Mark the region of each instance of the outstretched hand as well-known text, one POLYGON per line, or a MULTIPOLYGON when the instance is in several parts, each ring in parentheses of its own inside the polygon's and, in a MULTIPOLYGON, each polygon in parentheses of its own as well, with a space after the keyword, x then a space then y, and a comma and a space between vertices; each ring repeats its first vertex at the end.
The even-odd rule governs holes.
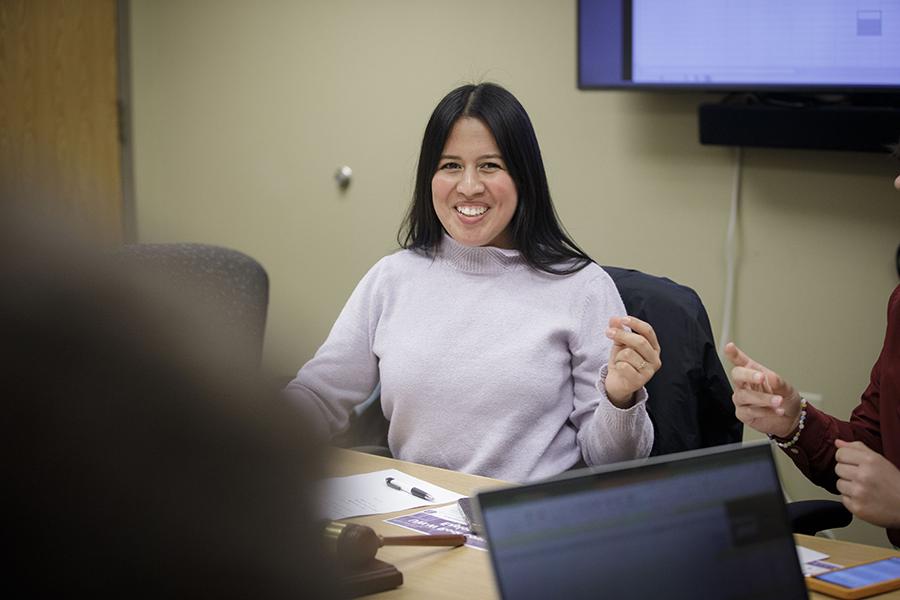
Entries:
POLYGON ((900 470, 883 456, 867 447, 864 443, 835 440, 835 446, 837 447, 835 472, 838 477, 836 485, 844 505, 851 513, 872 524, 888 528, 900 528, 900 470))
POLYGON ((613 404, 620 408, 626 408, 632 405, 634 394, 646 384, 661 366, 660 348, 655 332, 650 324, 631 316, 610 318, 606 336, 613 341, 605 384, 607 396, 613 404))
POLYGON ((793 433, 799 424, 801 397, 792 385, 770 369, 752 359, 733 343, 728 343, 725 349, 725 355, 734 366, 731 373, 734 385, 733 402, 735 406, 737 419, 759 432, 785 438, 793 433))

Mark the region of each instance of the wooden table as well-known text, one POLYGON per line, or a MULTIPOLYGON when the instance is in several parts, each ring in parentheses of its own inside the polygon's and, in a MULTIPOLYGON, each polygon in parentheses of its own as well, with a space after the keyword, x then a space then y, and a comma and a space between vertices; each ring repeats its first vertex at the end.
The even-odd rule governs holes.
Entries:
MULTIPOLYGON (((377 557, 393 564, 403 573, 404 583, 400 588, 366 597, 371 598, 459 599, 474 600, 498 598, 487 552, 466 547, 454 548, 384 547, 379 550, 377 557)), ((502 481, 335 448, 328 471, 334 476, 350 475, 393 468, 461 494, 470 495, 477 491, 505 485, 502 481)), ((828 554, 828 561, 847 566, 890 556, 900 556, 900 552, 882 548, 803 535, 795 535, 797 544, 828 554)), ((384 535, 410 535, 409 530, 383 522, 387 519, 421 510, 420 508, 401 512, 349 519, 348 521, 367 525, 384 535)), ((900 599, 900 590, 875 597, 881 600, 900 599)), ((831 597, 812 592, 809 598, 826 599, 831 597)))

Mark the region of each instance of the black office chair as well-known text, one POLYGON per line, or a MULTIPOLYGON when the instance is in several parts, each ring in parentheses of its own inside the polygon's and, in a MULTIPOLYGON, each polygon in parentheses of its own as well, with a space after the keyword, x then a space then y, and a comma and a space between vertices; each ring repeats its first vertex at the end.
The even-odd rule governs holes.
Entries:
POLYGON ((648 412, 653 423, 655 436, 651 455, 658 455, 742 441, 743 425, 735 416, 731 385, 719 359, 707 313, 699 297, 692 289, 665 278, 646 274, 632 269, 603 266, 616 284, 628 314, 652 324, 660 343, 662 366, 646 386, 649 395, 648 412))
POLYGON ((371 454, 388 457, 392 457, 388 444, 388 437, 389 421, 385 418, 380 400, 380 383, 370 397, 360 408, 350 414, 350 424, 347 430, 333 439, 332 443, 337 446, 371 454))
POLYGON ((265 268, 252 257, 233 249, 212 245, 193 243, 140 243, 122 246, 116 254, 129 265, 144 268, 159 276, 172 286, 192 294, 191 300, 201 303, 198 309, 212 316, 229 329, 239 350, 249 363, 259 364, 262 354, 269 295, 269 281, 265 268))
POLYGON ((831 500, 807 500, 787 503, 788 518, 793 532, 808 535, 814 535, 821 531, 845 527, 852 522, 853 516, 840 502, 831 500))
MULTIPOLYGON (((716 347, 706 311, 698 295, 691 289, 665 278, 657 277, 634 270, 604 266, 614 281, 629 313, 653 325, 661 346, 662 367, 648 383, 648 412, 654 425, 655 439, 651 455, 655 455, 742 441, 743 426, 735 416, 730 384, 716 352, 716 347)), ((793 532, 813 535, 820 531, 844 527, 852 521, 852 514, 839 502, 827 500, 811 500, 787 503, 787 510, 793 532)))

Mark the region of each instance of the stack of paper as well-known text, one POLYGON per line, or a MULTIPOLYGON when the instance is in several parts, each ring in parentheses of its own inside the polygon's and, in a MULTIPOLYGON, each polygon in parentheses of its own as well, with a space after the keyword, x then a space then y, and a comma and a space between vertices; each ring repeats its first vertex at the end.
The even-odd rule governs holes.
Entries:
POLYGON ((389 469, 357 475, 327 479, 321 482, 319 489, 320 516, 332 520, 338 520, 358 516, 387 513, 425 506, 434 506, 454 502, 463 496, 407 474, 395 469, 389 469), (405 490, 409 490, 415 487, 425 491, 433 497, 433 501, 424 500, 409 493, 391 488, 386 483, 386 478, 391 478, 405 490))

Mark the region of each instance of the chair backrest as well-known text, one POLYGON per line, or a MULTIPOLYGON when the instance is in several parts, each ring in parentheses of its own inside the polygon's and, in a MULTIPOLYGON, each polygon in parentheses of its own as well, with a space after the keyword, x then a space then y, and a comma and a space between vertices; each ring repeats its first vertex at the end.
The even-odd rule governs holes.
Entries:
POLYGON ((741 441, 743 426, 735 416, 730 383, 717 355, 715 343, 707 313, 698 295, 691 289, 664 278, 650 275, 631 269, 603 266, 618 288, 628 313, 651 324, 660 342, 662 366, 646 386, 649 394, 648 409, 656 433, 651 456, 741 441))
POLYGON ((269 295, 269 281, 265 268, 252 257, 233 249, 212 245, 193 243, 140 243, 123 246, 119 251, 120 256, 130 264, 150 269, 176 287, 186 286, 191 288, 204 310, 215 314, 221 323, 234 330, 244 347, 239 350, 250 360, 259 363, 262 353, 269 295))

